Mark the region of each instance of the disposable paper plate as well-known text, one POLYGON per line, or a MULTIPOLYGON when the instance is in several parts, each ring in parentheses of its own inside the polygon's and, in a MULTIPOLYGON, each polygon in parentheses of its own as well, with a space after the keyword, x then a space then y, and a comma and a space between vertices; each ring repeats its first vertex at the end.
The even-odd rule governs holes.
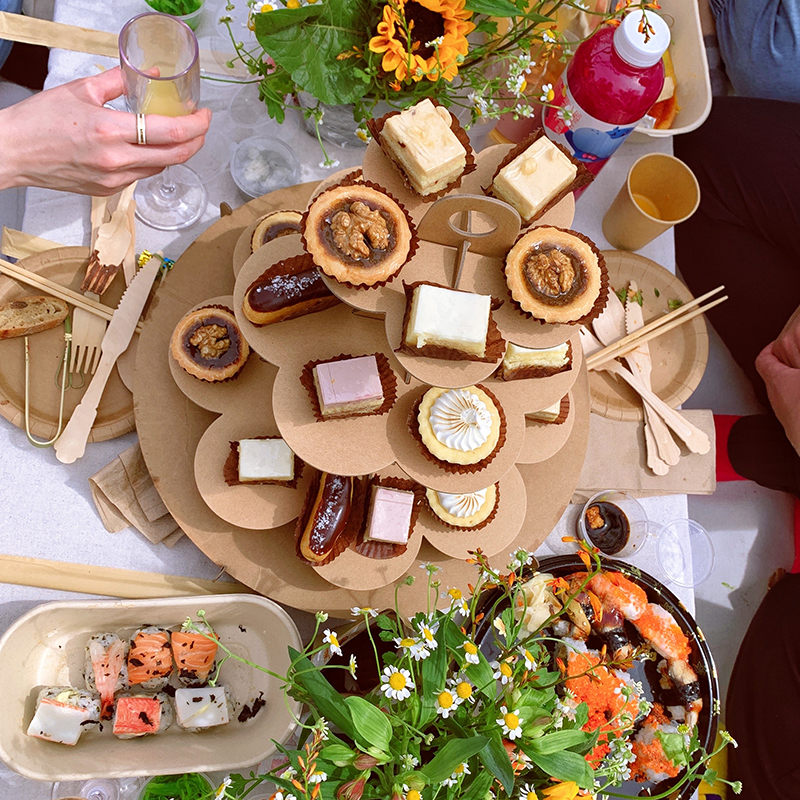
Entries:
POLYGON ((230 659, 222 666, 220 684, 227 688, 232 715, 227 726, 191 734, 174 724, 163 734, 131 740, 116 739, 106 723, 103 731, 87 732, 74 748, 26 736, 39 690, 45 686, 68 685, 84 688, 82 672, 86 642, 93 634, 112 630, 128 636, 141 626, 156 625, 174 629, 202 608, 222 643, 238 654, 280 675, 289 667, 288 646, 300 649, 302 643, 294 622, 280 606, 258 595, 220 595, 159 600, 58 602, 41 605, 21 617, 0 640, 0 682, 5 694, 3 723, 0 727, 0 759, 25 777, 46 781, 83 780, 93 778, 236 770, 255 765, 276 751, 272 740, 283 742, 293 729, 299 703, 285 704, 279 681, 260 671, 230 659), (262 695, 266 705, 249 721, 242 723, 236 719, 241 708, 262 695))

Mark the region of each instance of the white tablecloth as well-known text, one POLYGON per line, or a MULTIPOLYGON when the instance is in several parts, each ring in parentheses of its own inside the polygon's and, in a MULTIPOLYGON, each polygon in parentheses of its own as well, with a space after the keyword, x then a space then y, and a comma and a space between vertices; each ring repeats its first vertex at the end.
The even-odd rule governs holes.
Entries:
MULTIPOLYGON (((135 441, 135 433, 87 447, 86 455, 73 465, 60 465, 51 450, 36 450, 27 443, 24 432, 1 420, 0 425, 0 451, 3 465, 0 483, 0 541, 3 553, 206 578, 215 578, 219 569, 185 537, 173 549, 152 545, 133 529, 110 535, 98 520, 86 479, 135 441)), ((322 179, 326 174, 316 140, 302 131, 298 112, 292 112, 283 128, 268 120, 257 129, 237 127, 226 112, 237 85, 203 82, 203 102, 215 112, 207 147, 193 159, 195 168, 208 179, 210 202, 205 216, 191 228, 176 233, 156 231, 137 222, 137 249, 161 250, 174 259, 218 216, 219 203, 226 200, 233 208, 246 201, 233 182, 224 162, 232 144, 256 133, 277 136, 292 145, 302 164, 299 182, 322 179)), ((24 230, 66 245, 88 245, 89 232, 89 198, 40 189, 28 189, 24 230)), ((578 202, 574 227, 592 238, 602 250, 610 247, 601 232, 601 219, 633 161, 643 153, 655 151, 672 152, 669 138, 626 143, 578 202)), ((146 10, 141 0, 116 0, 112 4, 93 0, 56 0, 55 21, 117 32, 128 17, 146 10)), ((10 585, 0 585, 0 633, 35 604, 58 599, 81 599, 81 595, 10 585)), ((52 50, 47 86, 53 86, 113 65, 113 60, 61 50, 52 50)), ((0 763, 0 782, 4 795, 19 800, 38 800, 50 797, 50 785, 25 780, 0 763)), ((662 522, 687 516, 686 496, 643 499, 649 518, 662 522)), ((674 271, 674 248, 672 234, 668 232, 643 249, 641 253, 674 271)), ((564 552, 560 537, 573 534, 577 508, 570 507, 539 553, 564 552)), ((214 6, 222 7, 220 0, 208 0, 205 16, 197 33, 202 45, 210 46, 212 37, 221 35, 214 6)), ((360 164, 362 150, 332 146, 329 152, 345 167, 360 164)), ((690 609, 694 607, 692 590, 675 590, 690 609)), ((484 139, 485 128, 472 132, 476 145, 484 139)), ((640 566, 647 568, 646 553, 640 566)))

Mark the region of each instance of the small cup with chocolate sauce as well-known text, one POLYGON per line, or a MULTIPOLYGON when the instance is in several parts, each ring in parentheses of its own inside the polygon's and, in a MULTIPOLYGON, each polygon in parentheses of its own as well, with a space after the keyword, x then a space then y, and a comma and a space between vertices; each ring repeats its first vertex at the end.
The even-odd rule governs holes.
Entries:
POLYGON ((591 497, 582 510, 577 522, 577 530, 580 538, 590 545, 598 548, 604 555, 618 559, 628 558, 638 554, 644 549, 650 537, 647 516, 642 506, 632 497, 624 493, 612 490, 604 490, 591 497))

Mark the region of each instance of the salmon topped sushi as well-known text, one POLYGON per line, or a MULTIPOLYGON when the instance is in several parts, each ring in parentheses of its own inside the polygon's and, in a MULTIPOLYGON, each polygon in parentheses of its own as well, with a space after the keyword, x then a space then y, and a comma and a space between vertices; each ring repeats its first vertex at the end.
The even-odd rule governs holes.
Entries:
POLYGON ((179 680, 182 685, 189 687, 196 687, 205 685, 215 665, 215 659, 218 647, 217 641, 210 627, 202 623, 197 624, 197 628, 207 635, 190 630, 185 622, 180 631, 173 632, 171 636, 172 652, 179 680))
POLYGON ((174 713, 170 700, 166 693, 161 692, 153 696, 145 695, 123 695, 118 700, 113 722, 113 732, 116 737, 125 739, 160 733, 166 730, 172 724, 174 713))
POLYGON ((172 653, 169 644, 169 634, 166 629, 154 626, 148 626, 137 631, 131 641, 128 657, 128 678, 130 685, 148 691, 159 691, 165 687, 173 670, 172 653))
POLYGON ((126 689, 128 684, 128 667, 126 660, 128 653, 128 644, 115 633, 108 632, 94 635, 87 641, 84 665, 84 679, 87 690, 100 694, 101 708, 101 719, 111 719, 116 694, 126 689))

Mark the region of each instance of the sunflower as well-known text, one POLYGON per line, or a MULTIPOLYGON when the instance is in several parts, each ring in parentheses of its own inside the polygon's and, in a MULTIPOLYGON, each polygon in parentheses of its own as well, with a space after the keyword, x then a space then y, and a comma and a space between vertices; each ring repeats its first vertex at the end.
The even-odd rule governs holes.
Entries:
POLYGON ((441 78, 450 81, 457 75, 459 63, 468 52, 467 35, 476 27, 469 20, 473 12, 464 9, 465 0, 392 0, 383 7, 382 19, 377 25, 377 35, 369 41, 369 49, 376 53, 383 53, 382 68, 387 73, 394 71, 398 81, 405 82, 411 80, 418 82, 424 77, 433 82, 441 78))

